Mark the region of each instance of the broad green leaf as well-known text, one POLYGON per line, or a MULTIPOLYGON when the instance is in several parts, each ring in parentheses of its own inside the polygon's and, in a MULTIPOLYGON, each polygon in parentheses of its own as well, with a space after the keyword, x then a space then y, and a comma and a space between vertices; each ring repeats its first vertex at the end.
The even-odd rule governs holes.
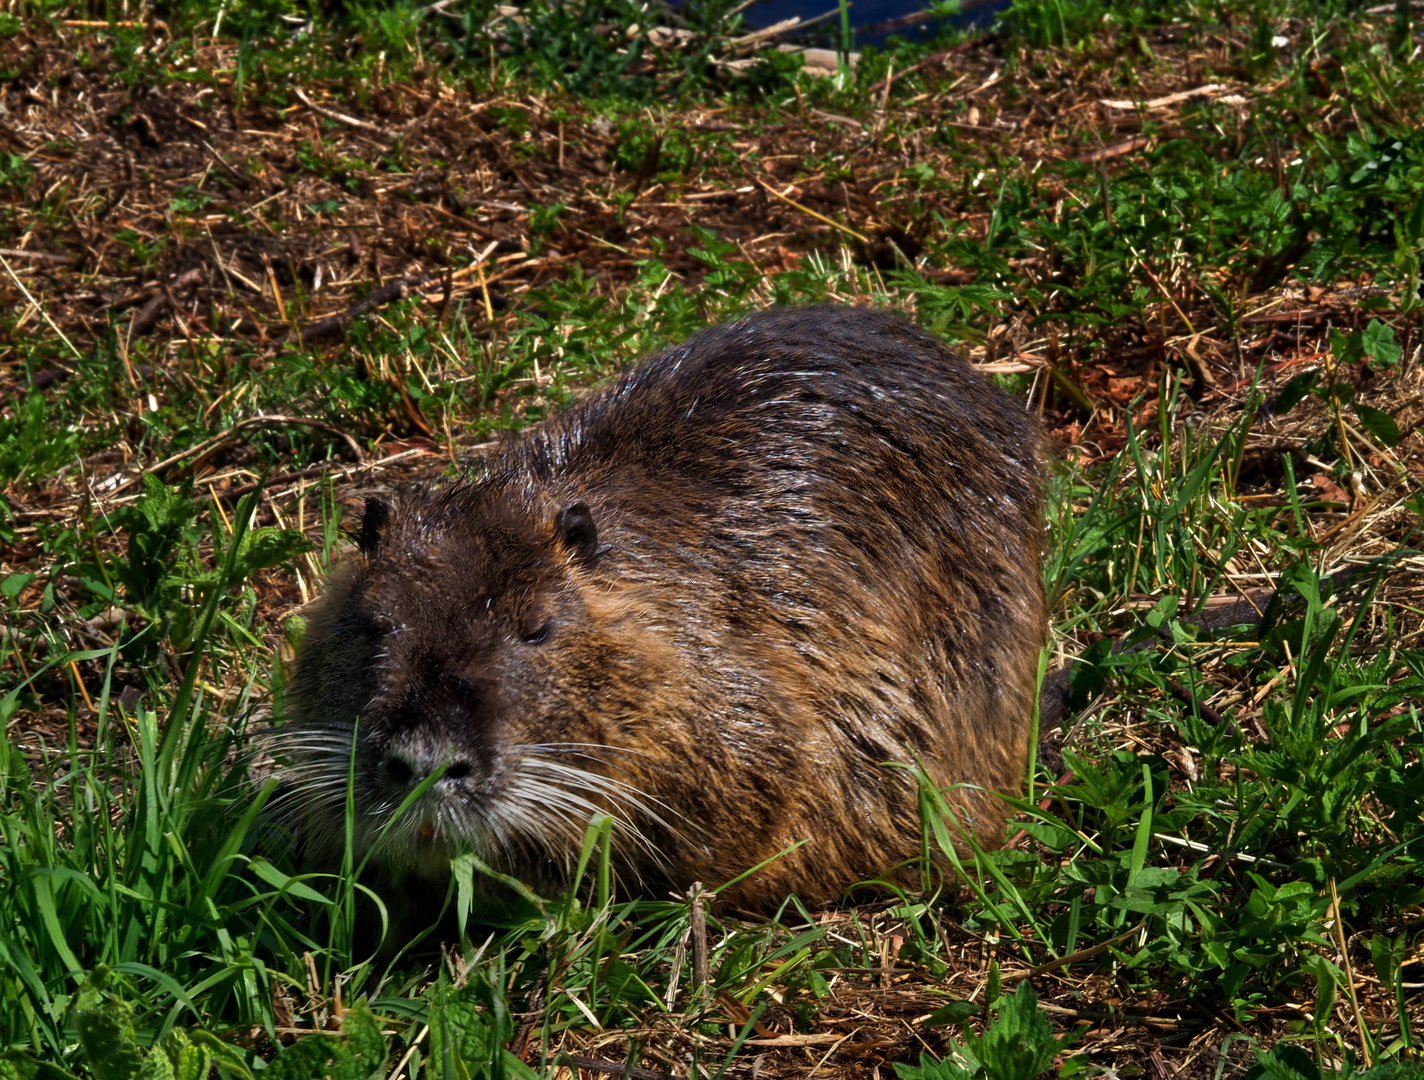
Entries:
POLYGON ((1386 412, 1355 402, 1353 408, 1362 426, 1381 443, 1389 449, 1398 445, 1401 435, 1397 422, 1386 412))
POLYGON ((14 599, 31 582, 38 576, 32 573, 14 573, 0 580, 0 595, 7 599, 14 599))
POLYGON ((953 1001, 932 1012, 923 1022, 923 1026, 928 1027, 941 1026, 949 1024, 960 1024, 977 1015, 982 1011, 980 1007, 969 1001, 953 1001))
POLYGON ((460 989, 445 986, 438 989, 432 1001, 430 1025, 431 1057, 432 1062, 447 1062, 458 1071, 464 1068, 469 1076, 498 1080, 500 1074, 497 1067, 501 1047, 512 1036, 513 1024, 502 998, 493 985, 481 979, 473 979, 460 989))
POLYGON ((73 1074, 53 1065, 38 1061, 21 1051, 0 1051, 0 1080, 76 1080, 73 1074))
POLYGON ((168 1055, 160 1048, 153 1048, 144 1057, 143 1061, 135 1075, 135 1080, 176 1080, 176 1076, 174 1066, 168 1055))
POLYGON ((317 1076, 328 1080, 372 1080, 382 1074, 387 1054, 379 1023, 363 1000, 354 1006, 343 1017, 341 1035, 318 1033, 305 1036, 281 1053, 262 1075, 265 1080, 311 1080, 317 1076))
POLYGON ((987 1080, 1033 1080, 1049 1068, 1058 1049, 1058 1043, 1047 1020, 1039 1010, 1037 995, 1026 980, 1019 984, 1014 995, 1006 999, 995 1020, 985 1032, 977 1052, 987 1080))
POLYGON ((111 972, 100 964, 87 977, 76 998, 75 1022, 86 1065, 96 1080, 134 1080, 142 1064, 142 1054, 134 1038, 130 1006, 107 992, 111 972))
POLYGON ((1316 370, 1311 370, 1295 376, 1287 382, 1273 404, 1272 411, 1278 415, 1284 415, 1314 390, 1320 373, 1316 370))
POLYGON ((1391 367, 1398 363, 1401 357, 1401 350, 1395 339, 1393 327, 1378 320, 1372 318, 1364 330, 1360 332, 1360 350, 1377 364, 1384 367, 1391 367))
POLYGON ((917 1065, 900 1062, 893 1064, 898 1080, 973 1080, 974 1072, 948 1059, 937 1061, 923 1052, 917 1065))
POLYGON ((311 903, 315 903, 329 906, 334 902, 326 897, 298 878, 283 873, 265 858, 258 857, 249 862, 249 867, 254 874, 262 880, 293 897, 311 903))

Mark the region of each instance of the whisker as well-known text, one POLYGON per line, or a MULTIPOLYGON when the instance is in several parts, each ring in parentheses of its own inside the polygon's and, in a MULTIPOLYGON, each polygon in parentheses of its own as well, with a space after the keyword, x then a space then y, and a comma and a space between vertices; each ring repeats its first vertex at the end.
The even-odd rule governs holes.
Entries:
POLYGON ((654 806, 666 809, 660 801, 628 783, 551 759, 551 754, 527 754, 510 793, 510 802, 518 801, 529 807, 537 807, 544 832, 557 831, 549 827, 557 821, 568 849, 577 849, 588 820, 599 813, 608 813, 613 831, 618 840, 641 850, 656 862, 666 863, 665 857, 639 826, 638 816, 676 833, 654 806))
MULTIPOLYGON (((504 786, 491 798, 456 806, 436 799, 409 808, 399 821, 391 821, 405 794, 372 787, 357 768, 355 842, 365 852, 376 846, 378 859, 408 863, 429 837, 419 835, 424 821, 448 842, 517 873, 522 862, 549 860, 569 870, 575 863, 590 821, 603 814, 609 817, 616 850, 639 854, 626 862, 666 864, 668 860, 645 830, 650 825, 679 836, 669 819, 679 817, 663 801, 640 787, 636 767, 657 763, 644 751, 584 742, 523 744, 513 747, 508 769, 500 776, 504 786)), ((283 759, 272 770, 285 781, 278 808, 290 820, 296 820, 314 849, 331 853, 345 845, 344 801, 351 786, 352 729, 341 726, 304 726, 267 732, 253 750, 283 759)))
POLYGON ((668 807, 660 800, 643 792, 625 781, 603 776, 561 762, 539 757, 530 757, 527 762, 536 768, 547 772, 587 790, 626 800, 633 807, 665 827, 669 825, 653 808, 654 804, 666 811, 668 807))
POLYGON ((652 754, 641 750, 596 743, 550 743, 546 744, 529 744, 517 746, 513 750, 545 758, 550 752, 564 756, 582 758, 610 768, 622 768, 608 758, 621 754, 641 759, 640 763, 651 765, 659 772, 668 772, 668 767, 652 754))

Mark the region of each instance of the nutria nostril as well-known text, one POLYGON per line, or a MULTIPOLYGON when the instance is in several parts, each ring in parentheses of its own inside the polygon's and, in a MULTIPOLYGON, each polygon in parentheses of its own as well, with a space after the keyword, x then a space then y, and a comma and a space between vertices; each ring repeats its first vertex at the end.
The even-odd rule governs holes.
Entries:
POLYGON ((381 774, 383 779, 392 785, 398 787, 405 787, 419 780, 409 762, 399 755, 388 752, 381 760, 381 774))
POLYGON ((453 750, 442 754, 428 753, 406 742, 387 748, 381 759, 381 775, 384 780, 395 787, 413 787, 443 765, 444 769, 437 783, 455 782, 469 777, 473 770, 472 764, 468 759, 454 755, 453 750))
POLYGON ((739 907, 770 907, 795 891, 806 904, 824 904, 918 856, 921 835, 914 768, 921 766, 955 816, 951 833, 988 847, 1001 843, 1007 807, 993 792, 1016 792, 1025 763, 1038 657, 1048 627, 1041 576, 1042 441, 1033 418, 936 339, 896 316, 860 307, 770 311, 701 333, 583 396, 572 408, 514 437, 463 480, 390 505, 369 504, 352 554, 311 613, 292 686, 294 785, 315 837, 343 813, 351 738, 355 738, 358 844, 374 845, 399 802, 379 776, 416 779, 453 755, 443 778, 459 782, 430 814, 428 844, 390 828, 373 856, 393 879, 448 874, 448 857, 462 848, 537 887, 558 888, 575 865, 591 817, 612 818, 615 864, 624 882, 651 891, 726 880, 771 859, 724 896, 739 907))

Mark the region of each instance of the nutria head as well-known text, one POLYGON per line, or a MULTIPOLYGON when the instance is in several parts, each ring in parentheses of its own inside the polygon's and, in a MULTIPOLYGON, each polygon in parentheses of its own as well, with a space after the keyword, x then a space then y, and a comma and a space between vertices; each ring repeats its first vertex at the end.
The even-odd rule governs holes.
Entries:
POLYGON ((359 550, 311 613, 291 690, 291 705, 304 722, 284 739, 294 797, 308 807, 305 825, 315 849, 339 848, 344 822, 330 815, 351 778, 360 850, 375 846, 378 861, 391 870, 438 878, 447 873, 451 854, 468 849, 490 862, 566 873, 592 815, 608 813, 620 842, 657 852, 644 828, 664 820, 656 801, 640 788, 648 756, 619 731, 646 708, 640 698, 658 685, 661 647, 645 621, 637 620, 589 580, 603 552, 594 513, 583 500, 558 505, 511 491, 507 474, 464 484, 392 508, 371 499, 356 537, 359 550), (390 816, 436 771, 440 776, 393 824, 390 816))

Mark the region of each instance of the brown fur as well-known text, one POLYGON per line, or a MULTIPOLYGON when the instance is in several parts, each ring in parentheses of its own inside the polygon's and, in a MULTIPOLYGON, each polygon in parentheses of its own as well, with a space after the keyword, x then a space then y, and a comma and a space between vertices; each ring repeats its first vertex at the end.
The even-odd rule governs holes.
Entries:
MULTIPOLYGON (((1015 792, 1024 766, 1037 660, 1047 630, 1040 570, 1040 435, 1020 405, 980 379, 939 342, 899 318, 866 308, 776 310, 703 332, 594 391, 557 417, 516 438, 466 481, 369 515, 359 537, 365 555, 337 577, 312 614, 289 699, 300 725, 286 729, 308 818, 339 827, 353 721, 358 719, 354 785, 365 845, 418 778, 448 759, 447 772, 379 846, 378 857, 396 873, 438 877, 460 845, 535 884, 559 883, 567 874, 592 807, 613 814, 620 875, 649 889, 727 880, 803 839, 811 842, 742 882, 724 898, 741 907, 766 907, 792 892, 818 905, 918 854, 920 829, 914 777, 884 763, 922 761, 936 783, 1015 792), (582 795, 560 809, 558 790, 582 795)), ((1005 809, 991 793, 954 787, 947 797, 982 845, 1001 843, 1005 809)))

